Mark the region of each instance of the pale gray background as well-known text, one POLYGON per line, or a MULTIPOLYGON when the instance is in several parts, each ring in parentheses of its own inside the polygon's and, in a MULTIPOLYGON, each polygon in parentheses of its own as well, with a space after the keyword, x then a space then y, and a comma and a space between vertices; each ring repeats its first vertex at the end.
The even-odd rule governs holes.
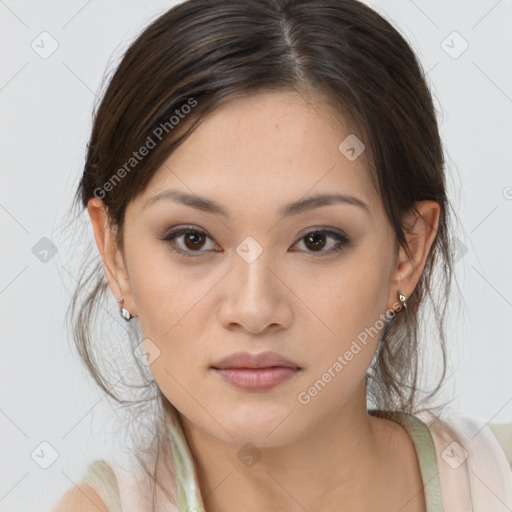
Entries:
MULTIPOLYGON (((111 407, 85 376, 62 322, 70 295, 62 276, 71 281, 59 232, 62 218, 81 171, 95 97, 107 66, 111 67, 129 42, 152 19, 174 3, 169 1, 56 1, 48 2, 0 0, 2 59, 0 74, 0 103, 2 110, 0 221, 3 243, 0 270, 0 303, 2 339, 0 414, 1 440, 0 510, 46 510, 81 475, 87 462, 102 454, 110 442, 111 407), (31 452, 46 440, 60 455, 46 471, 32 460, 31 452), (49 32, 59 45, 54 54, 43 60, 30 46, 43 30, 49 32), (44 264, 31 250, 45 236, 56 243, 58 253, 44 264)), ((417 52, 431 82, 447 155, 451 198, 463 223, 457 235, 462 256, 455 264, 464 299, 460 314, 452 315, 449 331, 452 373, 447 396, 455 398, 453 405, 463 414, 494 422, 512 421, 512 339, 508 322, 512 314, 512 30, 512 0, 448 1, 388 0, 367 2, 395 23, 417 52), (470 44, 467 50, 455 59, 446 53, 443 42, 455 30, 470 44)), ((450 36, 452 52, 461 49, 462 40, 450 36)))

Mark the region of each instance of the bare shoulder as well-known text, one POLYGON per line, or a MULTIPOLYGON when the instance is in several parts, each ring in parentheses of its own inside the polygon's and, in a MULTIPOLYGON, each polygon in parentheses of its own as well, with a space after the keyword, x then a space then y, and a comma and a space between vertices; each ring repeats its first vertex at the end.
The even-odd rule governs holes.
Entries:
POLYGON ((108 512, 108 509, 103 502, 96 491, 91 486, 83 482, 75 486, 74 486, 67 491, 60 499, 50 512, 108 512))

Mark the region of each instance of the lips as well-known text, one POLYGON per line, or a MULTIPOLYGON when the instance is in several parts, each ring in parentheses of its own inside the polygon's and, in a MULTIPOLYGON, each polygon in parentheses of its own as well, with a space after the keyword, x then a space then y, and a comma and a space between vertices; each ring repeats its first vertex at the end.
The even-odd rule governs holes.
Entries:
POLYGON ((257 354, 253 354, 248 352, 236 352, 211 365, 213 369, 228 369, 247 368, 251 369, 277 367, 287 367, 289 368, 300 369, 300 366, 296 363, 275 352, 265 352, 257 354))
POLYGON ((267 391, 299 374, 303 370, 298 364, 274 352, 265 352, 257 354, 253 354, 246 352, 236 352, 221 360, 213 364, 211 368, 222 380, 237 388, 247 391, 256 392, 262 392, 267 391))

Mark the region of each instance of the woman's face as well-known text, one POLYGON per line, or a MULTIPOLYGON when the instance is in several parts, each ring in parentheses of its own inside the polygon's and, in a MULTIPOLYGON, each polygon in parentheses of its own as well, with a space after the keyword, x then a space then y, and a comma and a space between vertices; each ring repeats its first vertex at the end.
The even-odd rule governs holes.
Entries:
POLYGON ((262 446, 275 446, 297 439, 356 399, 360 407, 364 396, 364 379, 381 336, 385 311, 397 309, 396 290, 391 288, 395 268, 394 235, 365 169, 364 154, 354 160, 349 140, 339 147, 349 134, 333 124, 326 105, 311 105, 294 92, 268 92, 230 102, 213 113, 171 156, 154 177, 146 191, 131 202, 126 210, 124 252, 129 290, 123 292, 127 309, 139 318, 154 377, 163 394, 191 424, 218 439, 240 445, 249 440, 262 446), (301 370, 282 369, 265 372, 286 378, 278 384, 266 381, 262 370, 219 371, 211 367, 234 352, 260 353, 273 351, 296 364, 301 370), (354 198, 351 202, 311 200, 315 197, 337 193, 354 198), (239 387, 222 375, 261 384, 260 388, 239 387), (189 198, 185 201, 174 200, 169 196, 154 197, 171 191, 189 198), (163 240, 171 231, 184 228, 194 231, 163 240))

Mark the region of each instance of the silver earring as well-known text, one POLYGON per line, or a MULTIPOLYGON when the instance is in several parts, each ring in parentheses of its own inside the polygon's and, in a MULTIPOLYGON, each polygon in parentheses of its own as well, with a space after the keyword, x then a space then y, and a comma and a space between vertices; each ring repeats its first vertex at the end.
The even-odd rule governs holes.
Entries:
MULTIPOLYGON (((133 317, 127 309, 124 306, 120 308, 120 313, 123 318, 127 321, 131 320, 133 317)), ((124 303, 124 299, 122 298, 121 297, 118 301, 121 305, 124 303)))
POLYGON ((398 293, 398 297, 404 308, 407 308, 407 304, 406 297, 402 294, 399 291, 398 293))

